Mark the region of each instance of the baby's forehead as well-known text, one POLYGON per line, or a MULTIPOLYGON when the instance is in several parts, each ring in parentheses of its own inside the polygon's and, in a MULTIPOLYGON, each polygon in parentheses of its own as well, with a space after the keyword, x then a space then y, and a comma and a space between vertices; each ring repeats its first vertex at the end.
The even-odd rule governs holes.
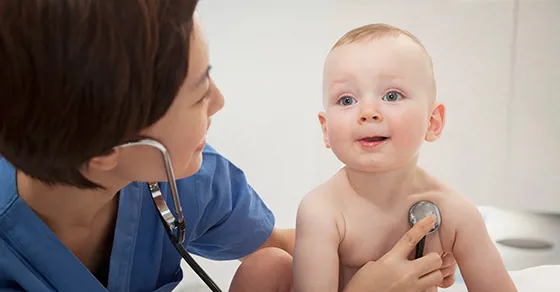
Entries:
POLYGON ((324 66, 324 78, 329 79, 332 77, 351 74, 351 75, 360 74, 360 72, 373 71, 380 73, 396 75, 410 72, 431 74, 433 70, 431 58, 424 47, 405 35, 389 36, 372 39, 367 39, 341 45, 333 48, 326 58, 324 66))

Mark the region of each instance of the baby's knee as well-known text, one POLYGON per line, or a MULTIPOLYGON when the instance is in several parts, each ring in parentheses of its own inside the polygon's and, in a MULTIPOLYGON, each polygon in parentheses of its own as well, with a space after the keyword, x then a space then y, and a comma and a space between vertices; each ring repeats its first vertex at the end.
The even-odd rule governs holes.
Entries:
POLYGON ((292 258, 290 254, 278 248, 264 248, 247 257, 240 266, 237 271, 232 282, 231 291, 290 291, 293 279, 292 266, 292 258))
POLYGON ((263 276, 270 276, 274 275, 283 276, 292 275, 292 256, 285 251, 277 248, 265 248, 256 252, 247 258, 240 267, 240 269, 246 269, 249 273, 262 274, 266 274, 263 276))

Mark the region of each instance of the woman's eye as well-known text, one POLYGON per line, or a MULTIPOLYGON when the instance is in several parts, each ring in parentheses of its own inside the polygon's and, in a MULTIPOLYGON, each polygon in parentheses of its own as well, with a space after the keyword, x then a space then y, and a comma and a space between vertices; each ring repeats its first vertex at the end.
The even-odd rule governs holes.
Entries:
POLYGON ((203 102, 205 101, 209 98, 212 93, 212 88, 210 87, 199 100, 198 102, 201 103, 199 102, 203 102))
POLYGON ((388 92, 383 98, 383 100, 390 102, 394 102, 399 100, 403 98, 403 97, 399 92, 395 91, 390 91, 392 92, 388 92))
POLYGON ((345 96, 341 98, 338 103, 343 106, 348 106, 352 105, 356 103, 356 101, 353 97, 347 96, 345 96))

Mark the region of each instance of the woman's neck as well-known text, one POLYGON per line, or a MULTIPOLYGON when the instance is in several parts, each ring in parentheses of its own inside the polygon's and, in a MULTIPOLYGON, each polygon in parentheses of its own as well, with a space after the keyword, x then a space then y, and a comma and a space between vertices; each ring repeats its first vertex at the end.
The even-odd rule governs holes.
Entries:
POLYGON ((28 176, 23 173, 18 171, 17 176, 17 186, 19 195, 26 203, 53 231, 60 229, 66 229, 76 227, 83 228, 87 228, 93 225, 99 215, 104 213, 108 207, 113 203, 120 188, 116 187, 107 187, 104 189, 86 190, 68 186, 49 186, 28 176))
POLYGON ((118 195, 120 187, 114 186, 96 190, 86 190, 65 186, 58 186, 50 187, 18 171, 17 176, 17 186, 19 195, 58 238, 102 284, 106 285, 108 278, 108 270, 118 212, 118 195))

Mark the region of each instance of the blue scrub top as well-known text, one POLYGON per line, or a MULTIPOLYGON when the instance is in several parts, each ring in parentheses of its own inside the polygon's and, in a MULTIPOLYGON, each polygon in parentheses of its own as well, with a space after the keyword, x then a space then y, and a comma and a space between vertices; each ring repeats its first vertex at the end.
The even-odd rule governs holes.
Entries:
MULTIPOLYGON (((132 183, 120 191, 118 214, 110 262, 108 288, 104 287, 59 240, 17 194, 15 169, 5 160, 0 157, 0 291, 7 291, 163 291, 171 291, 182 278, 179 255, 168 238, 162 226, 146 183, 132 183)), ((209 146, 204 149, 202 167, 195 175, 176 181, 187 225, 185 245, 190 253, 214 260, 228 260, 241 258, 253 252, 268 239, 274 226, 274 216, 247 182, 243 172, 209 146)), ((168 183, 160 184, 166 201, 172 206, 168 183)))

